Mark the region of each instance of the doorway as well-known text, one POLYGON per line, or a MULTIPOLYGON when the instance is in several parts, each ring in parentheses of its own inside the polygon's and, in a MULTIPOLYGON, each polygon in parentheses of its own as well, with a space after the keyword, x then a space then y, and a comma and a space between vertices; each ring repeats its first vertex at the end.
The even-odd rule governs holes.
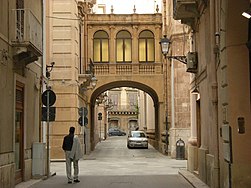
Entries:
POLYGON ((18 82, 16 84, 16 99, 15 104, 16 102, 15 119, 15 150, 14 148, 15 154, 15 183, 17 184, 23 181, 24 163, 24 86, 22 83, 18 82))

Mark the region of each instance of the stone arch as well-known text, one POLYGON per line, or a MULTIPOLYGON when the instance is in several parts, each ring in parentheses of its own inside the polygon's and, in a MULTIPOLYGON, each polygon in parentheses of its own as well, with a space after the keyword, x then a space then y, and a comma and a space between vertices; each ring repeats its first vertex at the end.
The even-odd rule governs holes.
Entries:
POLYGON ((109 32, 104 29, 98 29, 94 31, 93 31, 92 35, 92 39, 94 39, 94 35, 98 32, 105 32, 107 34, 108 38, 110 38, 109 33, 109 32))
POLYGON ((95 123, 94 116, 95 118, 94 111, 96 98, 102 93, 105 91, 118 87, 133 87, 141 90, 144 91, 150 95, 152 99, 154 104, 155 122, 155 141, 159 141, 160 129, 160 117, 159 115, 160 111, 159 106, 160 104, 159 97, 155 90, 148 86, 144 84, 138 82, 132 81, 115 81, 105 84, 104 84, 94 90, 91 95, 89 103, 90 105, 90 116, 88 117, 91 117, 90 126, 90 132, 91 150, 93 150, 95 146, 94 139, 94 121, 95 123))
POLYGON ((140 35, 143 31, 150 31, 153 35, 154 39, 156 37, 155 34, 154 30, 151 28, 140 28, 137 33, 138 37, 137 35, 138 39, 140 35))
POLYGON ((125 31, 129 33, 131 38, 132 38, 132 33, 127 29, 121 29, 117 31, 115 35, 117 39, 117 36, 120 32, 125 31))

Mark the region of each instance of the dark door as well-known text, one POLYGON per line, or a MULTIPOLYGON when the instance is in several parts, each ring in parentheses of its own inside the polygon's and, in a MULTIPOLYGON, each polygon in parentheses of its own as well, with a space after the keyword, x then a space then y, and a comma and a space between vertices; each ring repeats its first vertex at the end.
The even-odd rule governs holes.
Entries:
POLYGON ((24 118, 24 85, 18 82, 17 81, 16 88, 16 103, 15 122, 15 171, 16 169, 15 178, 15 183, 17 184, 23 181, 24 163, 24 118))

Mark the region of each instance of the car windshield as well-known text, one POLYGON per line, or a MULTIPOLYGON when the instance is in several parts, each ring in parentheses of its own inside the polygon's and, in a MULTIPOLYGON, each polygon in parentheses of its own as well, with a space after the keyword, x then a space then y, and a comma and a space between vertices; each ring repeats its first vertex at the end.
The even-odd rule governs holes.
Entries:
POLYGON ((140 132, 136 132, 138 133, 132 133, 132 137, 145 137, 145 134, 140 132))

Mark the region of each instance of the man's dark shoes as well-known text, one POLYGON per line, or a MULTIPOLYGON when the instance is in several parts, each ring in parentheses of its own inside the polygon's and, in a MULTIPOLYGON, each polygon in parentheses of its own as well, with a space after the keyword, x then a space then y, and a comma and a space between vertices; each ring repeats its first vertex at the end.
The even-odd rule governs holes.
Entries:
POLYGON ((72 184, 72 181, 68 181, 68 184, 72 184))
POLYGON ((73 181, 76 183, 79 183, 81 181, 77 179, 73 181))

